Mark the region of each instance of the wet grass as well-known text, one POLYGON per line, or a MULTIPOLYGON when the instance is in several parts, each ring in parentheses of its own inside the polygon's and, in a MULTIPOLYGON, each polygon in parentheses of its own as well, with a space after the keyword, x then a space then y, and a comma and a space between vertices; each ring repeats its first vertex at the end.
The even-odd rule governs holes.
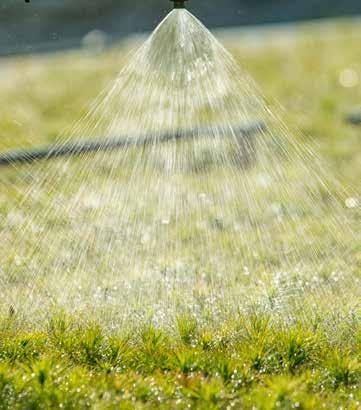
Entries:
MULTIPOLYGON (((324 409, 343 408, 358 409, 361 405, 361 330, 359 316, 351 323, 328 332, 327 317, 322 318, 311 326, 299 323, 285 329, 262 314, 232 317, 220 327, 199 322, 193 317, 184 316, 176 318, 172 331, 163 331, 151 326, 129 329, 113 334, 107 334, 98 323, 80 323, 69 317, 58 315, 49 320, 44 330, 34 333, 25 328, 13 312, 9 311, 9 316, 0 323, 0 408, 8 409, 89 408, 105 409, 116 408, 195 408, 324 409)), ((361 178, 360 156, 361 144, 360 129, 344 122, 344 115, 356 105, 361 104, 361 80, 352 87, 345 87, 339 79, 346 68, 361 74, 361 62, 358 56, 361 33, 359 25, 337 24, 326 35, 321 26, 301 29, 300 39, 290 45, 271 44, 268 48, 252 49, 242 42, 232 41, 229 46, 261 85, 267 95, 271 95, 289 109, 285 114, 286 120, 300 127, 308 143, 311 135, 319 150, 330 159, 333 170, 341 179, 357 185, 361 178)), ((125 51, 114 49, 96 58, 79 52, 46 56, 35 56, 5 60, 0 63, 0 93, 1 99, 0 146, 2 150, 48 143, 86 112, 86 105, 118 71, 125 51)), ((16 195, 21 186, 12 187, 11 180, 17 181, 16 170, 1 170, 0 175, 0 207, 5 209, 8 196, 16 195)))
POLYGON ((282 329, 272 324, 270 318, 260 315, 234 318, 217 331, 198 326, 191 317, 178 318, 175 332, 163 332, 151 326, 143 327, 130 332, 109 335, 104 333, 97 324, 91 323, 80 325, 64 315, 59 315, 50 320, 45 331, 36 334, 20 331, 15 319, 2 324, 0 330, 0 407, 13 409, 84 408, 108 409, 113 408, 200 408, 204 409, 245 408, 276 409, 359 408, 361 399, 360 326, 353 329, 358 336, 342 341, 330 341, 322 331, 295 324, 292 328, 282 329))

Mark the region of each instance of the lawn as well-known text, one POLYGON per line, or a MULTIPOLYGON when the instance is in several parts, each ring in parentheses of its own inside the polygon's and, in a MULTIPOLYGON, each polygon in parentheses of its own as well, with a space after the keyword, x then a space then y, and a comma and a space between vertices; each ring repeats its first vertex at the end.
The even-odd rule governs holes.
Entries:
MULTIPOLYGON (((222 294, 208 301, 203 287, 190 289, 186 274, 177 272, 176 290, 172 289, 169 297, 176 306, 197 299, 206 306, 199 316, 186 309, 178 310, 172 322, 159 326, 163 305, 155 306, 159 311, 140 316, 134 306, 128 309, 126 297, 122 304, 129 317, 122 325, 101 326, 109 312, 104 310, 91 317, 92 306, 88 306, 76 313, 49 308, 41 318, 41 326, 29 326, 17 314, 18 306, 2 306, 3 316, 0 323, 0 409, 91 408, 173 408, 318 409, 361 408, 361 314, 359 302, 349 304, 355 282, 339 296, 337 287, 320 289, 325 293, 307 294, 302 300, 309 311, 286 299, 290 309, 298 308, 307 318, 295 315, 285 324, 276 308, 271 312, 256 304, 240 310, 232 302, 247 295, 235 292, 229 302, 221 305, 222 294), (320 298, 317 309, 306 298, 320 298), (335 300, 342 304, 341 309, 333 310, 335 300)), ((358 190, 361 173, 361 128, 345 123, 346 114, 361 102, 361 63, 358 53, 361 36, 361 26, 358 22, 340 21, 299 26, 294 33, 272 32, 262 44, 246 33, 224 35, 225 43, 260 86, 272 107, 278 111, 278 101, 285 107, 283 116, 288 124, 301 130, 302 142, 309 144, 328 160, 332 172, 346 188, 358 190)), ((60 133, 68 134, 74 123, 86 113, 89 104, 116 75, 126 60, 131 44, 124 44, 96 56, 80 51, 38 56, 17 57, 0 62, 0 146, 2 151, 48 144, 55 141, 60 133)), ((55 250, 63 249, 68 227, 56 212, 49 212, 49 199, 41 197, 26 199, 24 194, 36 178, 21 168, 0 169, 0 213, 5 217, 11 210, 12 204, 21 204, 11 219, 21 220, 21 212, 35 212, 38 225, 26 239, 30 248, 37 240, 38 228, 59 233, 59 241, 53 244, 55 250)), ((2 222, 3 244, 0 253, 2 264, 11 263, 18 267, 10 283, 16 291, 16 297, 21 299, 23 267, 17 258, 25 250, 14 247, 16 234, 2 222)), ((66 273, 63 281, 57 276, 64 261, 56 260, 56 268, 51 271, 56 255, 43 249, 32 260, 35 270, 38 265, 49 267, 48 278, 39 278, 39 284, 58 280, 57 291, 76 298, 66 286, 66 273)), ((195 248, 198 232, 192 230, 185 220, 181 238, 189 255, 204 265, 204 288, 207 286, 207 265, 195 248)), ((111 197, 104 182, 115 171, 104 166, 89 172, 93 177, 85 193, 100 192, 111 197)), ((218 242, 231 253, 234 235, 223 228, 223 222, 214 217, 211 222, 217 241, 208 245, 211 252, 216 251, 218 242)), ((93 236, 91 223, 85 224, 97 213, 74 206, 69 208, 78 211, 78 238, 93 236)), ((360 246, 352 237, 342 238, 342 245, 349 249, 355 268, 352 278, 359 278, 361 262, 360 246)), ((42 182, 76 203, 79 186, 76 181, 64 189, 50 177, 42 182)), ((107 248, 104 233, 100 231, 100 238, 83 247, 94 260, 107 248)), ((101 274, 95 271, 89 273, 104 286, 96 299, 97 303, 114 296, 101 274)), ((333 274, 335 260, 331 251, 317 257, 330 264, 325 269, 325 283, 333 274)), ((60 163, 51 174, 79 172, 81 157, 64 170, 60 163)), ((126 188, 131 184, 131 169, 125 168, 115 179, 126 188)), ((153 286, 136 302, 138 310, 154 291, 163 296, 164 289, 153 286)), ((325 231, 305 220, 318 236, 320 243, 328 244, 325 231)), ((344 208, 356 225, 360 222, 359 209, 344 208)), ((136 276, 127 296, 133 301, 140 279, 136 276)), ((324 222, 332 221, 334 208, 325 206, 324 222)), ((265 262, 274 258, 270 249, 258 250, 265 262)), ((249 244, 256 243, 257 234, 247 224, 249 244)), ((268 292, 269 305, 275 307, 280 294, 268 292)), ((238 271, 235 264, 229 283, 236 287, 238 271)), ((191 178, 181 180, 199 191, 197 179, 191 178)), ((137 186, 140 199, 147 183, 154 182, 150 179, 137 186)), ((300 255, 313 261, 306 243, 300 255)), ((153 279, 169 280, 166 268, 153 279)), ((212 171, 216 190, 221 179, 219 172, 212 171)), ((288 283, 282 290, 293 291, 296 285, 288 283)), ((125 261, 116 259, 109 262, 123 267, 125 261)), ((151 205, 148 218, 158 217, 151 205)), ((222 286, 223 276, 211 284, 222 286)), ((238 208, 233 216, 237 217, 245 211, 238 208)), ((263 221, 266 217, 261 213, 255 216, 263 221)), ((285 242, 299 239, 291 235, 285 242)), ((105 225, 112 222, 102 215, 105 225)))

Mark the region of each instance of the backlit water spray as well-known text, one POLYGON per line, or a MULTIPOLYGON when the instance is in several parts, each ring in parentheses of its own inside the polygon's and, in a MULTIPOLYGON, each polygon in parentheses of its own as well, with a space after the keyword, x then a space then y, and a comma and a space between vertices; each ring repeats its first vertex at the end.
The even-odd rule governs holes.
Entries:
MULTIPOLYGON (((170 13, 149 38, 130 58, 111 86, 97 100, 92 109, 74 128, 68 137, 75 136, 77 141, 97 141, 97 149, 76 156, 18 166, 11 175, 4 188, 10 199, 2 210, 0 259, 1 309, 3 314, 10 312, 31 326, 42 326, 45 319, 60 310, 76 316, 99 321, 106 328, 112 329, 131 324, 153 323, 158 326, 172 328, 178 315, 191 315, 199 320, 218 325, 240 312, 262 311, 286 325, 295 321, 317 321, 321 314, 331 332, 337 320, 348 324, 356 316, 361 291, 358 225, 360 215, 358 207, 346 213, 345 201, 348 197, 334 176, 329 174, 315 154, 300 144, 300 137, 289 130, 271 110, 253 82, 209 31, 177 1, 177 8, 170 13), (125 142, 116 150, 103 149, 114 139, 125 142)), ((58 146, 68 142, 67 137, 58 140, 58 146)))

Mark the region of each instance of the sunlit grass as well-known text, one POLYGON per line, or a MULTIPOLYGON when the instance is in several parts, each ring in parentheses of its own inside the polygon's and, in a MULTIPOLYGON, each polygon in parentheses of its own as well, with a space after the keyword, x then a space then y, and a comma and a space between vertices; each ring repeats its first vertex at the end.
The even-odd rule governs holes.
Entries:
MULTIPOLYGON (((337 408, 341 405, 356 409, 359 405, 361 368, 359 360, 360 348, 359 340, 351 338, 340 344, 330 342, 322 331, 298 325, 288 329, 283 329, 273 326, 267 316, 257 315, 233 317, 225 327, 217 330, 200 327, 189 317, 178 318, 178 328, 173 334, 165 333, 151 326, 144 327, 114 335, 105 334, 96 323, 79 325, 70 318, 60 315, 50 320, 45 331, 36 334, 20 332, 15 321, 8 321, 6 329, 3 324, 1 334, 0 401, 3 408, 116 408, 138 408, 144 406, 148 408, 224 408, 228 406, 239 408, 285 409, 296 408, 337 408)), ((359 324, 353 331, 360 332, 359 324)))
MULTIPOLYGON (((9 307, 9 317, 2 319, 0 330, 0 408, 188 408, 253 408, 276 409, 359 408, 361 380, 360 356, 361 334, 359 311, 345 313, 345 318, 338 318, 337 326, 329 332, 327 307, 332 305, 332 296, 324 300, 324 316, 314 319, 311 324, 297 323, 286 329, 258 311, 252 315, 234 315, 222 324, 201 321, 185 314, 176 318, 172 328, 167 331, 137 323, 115 334, 106 334, 99 323, 85 323, 64 315, 50 317, 43 330, 36 333, 29 332, 9 307)), ((286 120, 300 127, 306 141, 310 142, 309 134, 320 151, 329 158, 332 171, 344 181, 358 185, 361 176, 359 128, 345 124, 344 117, 350 108, 361 103, 361 81, 349 89, 340 83, 340 75, 346 68, 361 73, 358 54, 361 37, 359 25, 339 24, 326 34, 320 28, 302 28, 299 40, 286 45, 252 49, 242 42, 230 42, 229 46, 271 99, 278 99, 286 109, 284 115, 286 120)), ((120 70, 125 53, 124 49, 114 49, 96 57, 75 51, 66 54, 23 57, 2 61, 0 83, 1 112, 0 145, 3 150, 52 143, 62 130, 67 129, 86 112, 86 106, 120 70)), ((19 170, 0 169, 0 210, 7 210, 7 199, 26 189, 18 175, 19 170)), ((212 220, 212 227, 219 230, 224 243, 232 240, 217 220, 212 220)), ((107 174, 107 169, 99 171, 99 186, 107 174)), ((48 219, 49 229, 62 222, 48 219)), ((269 304, 274 303, 272 289, 269 289, 269 304)), ((186 229, 183 233, 185 244, 190 236, 186 229)), ((191 241, 188 246, 190 253, 194 245, 191 241)), ((22 278, 14 278, 19 284, 22 278)))

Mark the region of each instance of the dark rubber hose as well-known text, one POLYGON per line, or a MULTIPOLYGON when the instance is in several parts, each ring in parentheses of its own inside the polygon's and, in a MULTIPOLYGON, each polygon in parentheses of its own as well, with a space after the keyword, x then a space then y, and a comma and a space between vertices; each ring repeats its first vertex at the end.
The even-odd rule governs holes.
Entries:
MULTIPOLYGON (((144 146, 156 143, 163 143, 178 139, 195 138, 207 135, 214 138, 228 135, 231 130, 227 127, 202 127, 202 128, 174 133, 166 133, 153 138, 143 136, 136 138, 122 137, 124 138, 111 138, 104 140, 85 141, 76 143, 69 143, 62 145, 45 147, 31 150, 16 150, 0 154, 0 166, 6 166, 25 163, 31 163, 40 160, 49 160, 55 158, 79 156, 83 154, 111 151, 123 148, 135 146, 144 146), (214 133, 214 129, 217 129, 217 133, 214 133)), ((263 123, 257 122, 231 128, 232 132, 236 134, 240 138, 247 138, 258 132, 262 131, 265 128, 263 123)))

